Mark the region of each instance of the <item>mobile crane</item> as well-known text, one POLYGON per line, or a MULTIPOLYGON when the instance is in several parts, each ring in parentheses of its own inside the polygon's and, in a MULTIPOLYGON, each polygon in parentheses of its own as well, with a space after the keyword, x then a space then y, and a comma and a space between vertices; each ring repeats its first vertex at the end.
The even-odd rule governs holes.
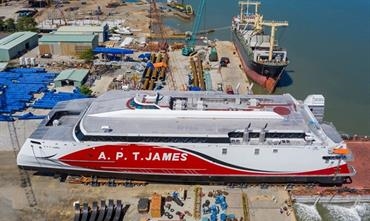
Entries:
POLYGON ((194 24, 192 28, 192 31, 189 36, 185 40, 185 45, 182 49, 182 55, 187 56, 191 55, 194 51, 196 38, 196 35, 199 30, 201 19, 204 9, 206 0, 200 0, 200 3, 196 12, 196 14, 194 24))

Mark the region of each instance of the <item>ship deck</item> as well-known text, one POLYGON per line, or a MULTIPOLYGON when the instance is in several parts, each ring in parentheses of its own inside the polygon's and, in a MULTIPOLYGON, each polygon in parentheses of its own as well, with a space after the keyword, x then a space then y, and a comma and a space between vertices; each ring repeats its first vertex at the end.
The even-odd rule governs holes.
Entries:
POLYGON ((114 135, 135 135, 144 136, 148 135, 167 136, 171 135, 194 136, 227 136, 227 133, 236 130, 244 130, 250 122, 251 126, 250 129, 258 132, 267 125, 267 130, 276 131, 289 131, 304 132, 309 130, 308 123, 305 119, 304 110, 297 106, 294 99, 288 95, 275 96, 267 95, 262 95, 258 96, 252 95, 230 95, 214 92, 161 92, 162 99, 157 104, 165 110, 137 110, 133 111, 126 105, 136 96, 146 94, 154 96, 156 92, 126 92, 112 91, 100 97, 93 102, 81 120, 81 130, 86 134, 104 134, 102 127, 110 129, 109 134, 114 135), (185 104, 187 111, 181 111, 167 110, 172 107, 170 100, 178 98, 182 100, 188 100, 185 104), (199 99, 202 100, 202 110, 197 109, 199 99), (251 99, 258 99, 258 103, 251 104, 257 100, 252 101, 251 99))
POLYGON ((231 95, 218 92, 187 92, 161 91, 157 104, 153 100, 156 94, 152 91, 110 91, 94 99, 82 99, 59 103, 43 121, 30 137, 34 139, 69 141, 74 141, 73 132, 77 126, 84 136, 125 137, 165 137, 188 138, 213 138, 228 139, 228 132, 243 132, 247 127, 249 132, 257 134, 263 130, 273 137, 290 134, 311 134, 317 143, 323 143, 323 132, 338 144, 341 140, 333 126, 324 124, 320 127, 301 102, 296 100, 288 94, 280 95, 231 95), (144 108, 133 110, 132 104, 134 97, 152 107, 160 108, 160 110, 152 110, 144 108), (179 103, 181 107, 179 112, 179 103))

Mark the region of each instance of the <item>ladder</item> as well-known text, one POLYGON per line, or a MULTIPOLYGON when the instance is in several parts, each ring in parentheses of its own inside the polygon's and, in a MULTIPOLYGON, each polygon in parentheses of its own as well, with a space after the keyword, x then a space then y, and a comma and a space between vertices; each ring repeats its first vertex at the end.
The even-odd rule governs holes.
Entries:
MULTIPOLYGON (((27 171, 24 170, 18 167, 18 169, 20 177, 21 185, 24 189, 29 206, 32 207, 37 205, 37 203, 34 192, 33 191, 30 177, 27 171)), ((20 150, 20 148, 19 141, 17 135, 15 126, 13 121, 9 121, 8 124, 8 128, 11 142, 12 146, 15 156, 15 158, 20 150)))

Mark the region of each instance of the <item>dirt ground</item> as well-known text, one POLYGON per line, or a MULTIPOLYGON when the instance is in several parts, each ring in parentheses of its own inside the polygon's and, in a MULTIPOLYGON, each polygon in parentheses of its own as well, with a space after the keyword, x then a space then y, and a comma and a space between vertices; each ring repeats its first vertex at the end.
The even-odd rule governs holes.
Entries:
POLYGON ((103 21, 108 20, 112 21, 116 19, 124 20, 124 26, 128 26, 134 29, 140 30, 137 35, 144 35, 149 32, 149 4, 144 1, 137 3, 130 3, 122 4, 117 7, 111 8, 106 7, 108 3, 113 2, 110 0, 92 0, 86 1, 86 4, 82 4, 81 1, 75 1, 71 0, 69 4, 64 4, 57 9, 53 7, 41 9, 37 17, 35 18, 37 22, 41 22, 48 19, 52 19, 57 20, 59 19, 64 20, 64 18, 69 21, 74 20, 98 20, 103 21), (96 15, 95 12, 98 8, 99 6, 102 13, 101 15, 96 15), (70 11, 69 8, 77 8, 77 10, 70 11))
MULTIPOLYGON (((195 194, 194 190, 195 186, 189 185, 149 184, 145 186, 127 187, 118 186, 114 187, 103 186, 95 187, 79 184, 73 184, 60 181, 52 176, 42 176, 30 173, 33 190, 37 201, 37 205, 29 208, 24 189, 20 185, 19 171, 16 166, 14 152, 10 151, 0 151, 0 221, 29 221, 72 220, 74 215, 73 202, 79 201, 81 204, 85 202, 91 206, 93 201, 97 201, 100 205, 100 200, 122 200, 124 205, 129 205, 129 209, 124 217, 123 221, 137 221, 149 218, 148 214, 139 214, 137 211, 137 203, 140 197, 149 197, 155 192, 160 194, 164 197, 170 195, 175 191, 179 192, 181 196, 184 189, 188 190, 188 196, 185 202, 185 207, 180 207, 172 202, 172 208, 176 209, 173 213, 175 221, 177 217, 174 212, 188 210, 193 214, 195 194)), ((276 220, 287 221, 294 220, 294 215, 280 215, 279 209, 289 197, 283 188, 277 187, 273 187, 266 189, 262 189, 257 186, 245 188, 231 188, 224 186, 202 186, 203 191, 202 204, 208 199, 213 204, 215 200, 207 196, 207 193, 219 190, 227 191, 226 201, 229 206, 227 210, 227 214, 233 214, 239 219, 243 214, 242 200, 241 199, 242 193, 246 193, 249 199, 250 217, 252 221, 266 220, 265 217, 277 217, 276 220)), ((187 216, 186 220, 190 221, 195 220, 193 217, 187 216)), ((151 219, 154 220, 167 220, 164 216, 160 219, 151 219)))

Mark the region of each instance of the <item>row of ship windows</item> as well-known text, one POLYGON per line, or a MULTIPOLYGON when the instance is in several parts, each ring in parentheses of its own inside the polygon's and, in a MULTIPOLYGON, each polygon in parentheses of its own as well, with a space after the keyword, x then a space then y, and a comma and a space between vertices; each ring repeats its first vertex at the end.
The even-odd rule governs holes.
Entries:
MULTIPOLYGON (((154 137, 132 136, 106 136, 108 135, 100 136, 95 136, 85 135, 80 131, 79 127, 76 127, 75 132, 77 139, 81 141, 93 141, 128 142, 152 142, 175 143, 236 143, 235 138, 243 138, 243 133, 235 132, 230 132, 228 137, 158 137, 152 136, 154 137)), ((282 139, 297 138, 304 138, 306 134, 302 133, 266 133, 264 138, 278 138, 282 139)), ((249 132, 249 138, 259 138, 260 134, 253 132, 249 132)), ((289 143, 287 139, 287 143, 289 143)))
MULTIPOLYGON (((271 132, 266 132, 265 134, 265 138, 279 138, 284 139, 293 138, 291 139, 298 138, 303 139, 307 136, 306 135, 305 133, 297 132, 293 133, 271 132)), ((231 138, 243 138, 244 134, 244 132, 231 132, 227 135, 231 138)), ((258 138, 260 137, 260 133, 258 132, 248 132, 249 139, 250 138, 258 138)))
MULTIPOLYGON (((75 134, 80 141, 96 141, 119 142, 152 142, 157 143, 155 142, 162 143, 232 143, 237 144, 241 141, 227 138, 220 137, 222 138, 204 137, 142 137, 136 136, 138 137, 116 136, 86 136, 82 134, 80 135, 75 134)), ((283 140, 282 144, 283 143, 289 144, 291 142, 288 140, 283 140)))

